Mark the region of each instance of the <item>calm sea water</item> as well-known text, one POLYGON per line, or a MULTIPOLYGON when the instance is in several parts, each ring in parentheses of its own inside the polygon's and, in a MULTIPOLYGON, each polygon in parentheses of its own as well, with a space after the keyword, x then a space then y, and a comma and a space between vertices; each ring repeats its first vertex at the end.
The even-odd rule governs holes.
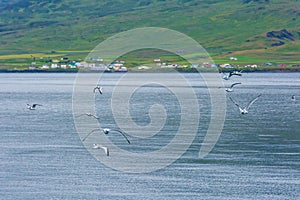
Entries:
MULTIPOLYGON (((121 172, 107 167, 90 155, 82 143, 76 131, 72 111, 72 96, 75 74, 0 74, 0 199, 192 199, 299 199, 300 193, 300 73, 247 73, 240 77, 236 77, 223 83, 227 86, 236 81, 243 83, 235 87, 235 91, 227 96, 226 120, 222 134, 211 153, 203 159, 198 158, 198 153, 210 119, 210 104, 208 92, 203 82, 197 74, 185 74, 196 93, 199 100, 200 123, 198 133, 193 143, 184 155, 168 167, 149 173, 134 174, 121 172), (252 106, 248 115, 240 115, 237 107, 227 99, 229 95, 238 102, 244 105, 258 94, 263 94, 252 106), (38 103, 43 105, 33 112, 26 109, 26 103, 38 103), (293 94, 299 99, 295 103, 290 100, 293 94)), ((130 150, 119 135, 113 134, 108 136, 114 143, 122 145, 124 149, 140 153, 157 150, 166 145, 179 125, 180 107, 175 95, 168 90, 156 85, 142 87, 132 95, 130 105, 131 118, 142 127, 150 122, 147 113, 152 103, 164 104, 168 118, 161 134, 147 141, 133 138, 130 150)), ((96 113, 102 119, 102 123, 113 126, 115 122, 109 106, 113 87, 122 74, 105 74, 101 81, 105 94, 96 96, 96 113)), ((168 74, 139 74, 150 79, 154 76, 168 77, 168 74)))

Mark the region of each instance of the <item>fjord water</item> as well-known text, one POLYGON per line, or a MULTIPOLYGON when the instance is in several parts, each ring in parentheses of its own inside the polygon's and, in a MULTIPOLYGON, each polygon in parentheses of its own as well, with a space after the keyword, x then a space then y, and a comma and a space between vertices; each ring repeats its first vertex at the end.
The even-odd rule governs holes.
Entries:
MULTIPOLYGON (((200 123, 198 133, 193 143, 184 155, 168 167, 153 172, 132 174, 121 172, 107 167, 90 155, 81 142, 75 128, 72 111, 72 96, 75 74, 0 74, 0 179, 0 199, 193 199, 299 199, 300 193, 300 73, 244 73, 242 77, 234 77, 228 81, 224 81, 225 87, 234 82, 243 82, 235 87, 233 92, 227 95, 226 121, 221 136, 212 151, 203 160, 197 157, 210 120, 210 99, 205 84, 198 74, 183 74, 191 84, 199 100, 200 123), (240 115, 238 109, 228 98, 230 96, 236 101, 243 105, 259 94, 263 94, 252 106, 248 115, 240 115), (33 111, 26 109, 26 103, 38 103, 44 105, 33 111), (293 102, 289 99, 294 95, 299 99, 293 102)), ((146 112, 153 103, 160 103, 165 107, 168 117, 162 130, 152 139, 146 140, 130 137, 132 143, 129 147, 118 134, 108 135, 109 139, 126 150, 141 153, 156 150, 168 144, 178 129, 180 118, 180 106, 174 94, 160 86, 152 85, 139 88, 132 96, 130 106, 132 119, 141 126, 148 124, 150 119, 146 112)), ((106 126, 114 126, 114 119, 109 106, 113 88, 122 74, 107 73, 102 76, 103 95, 95 95, 96 112, 106 126)), ((160 76, 168 78, 168 74, 138 74, 151 80, 151 76, 160 76)))

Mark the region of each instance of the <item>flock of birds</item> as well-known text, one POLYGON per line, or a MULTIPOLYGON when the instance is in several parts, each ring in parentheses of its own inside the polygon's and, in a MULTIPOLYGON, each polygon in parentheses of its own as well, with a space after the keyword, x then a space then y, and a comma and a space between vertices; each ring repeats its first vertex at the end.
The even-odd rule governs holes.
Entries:
MULTIPOLYGON (((91 135, 95 132, 100 131, 104 133, 106 135, 113 131, 118 133, 122 135, 127 142, 129 144, 130 144, 130 140, 129 140, 127 135, 122 130, 118 129, 100 128, 96 128, 98 129, 94 129, 87 134, 82 140, 82 142, 84 141, 91 135)), ((233 103, 233 104, 237 106, 241 114, 243 115, 248 113, 250 108, 255 101, 257 101, 261 94, 260 94, 254 98, 244 107, 243 107, 230 97, 229 98, 233 103)), ((242 76, 242 71, 234 71, 227 73, 223 73, 223 77, 222 78, 227 81, 233 76, 242 76)), ((99 144, 93 144, 93 148, 96 149, 103 149, 106 155, 109 156, 109 148, 105 146, 103 146, 99 144)), ((77 116, 75 117, 80 117, 84 116, 91 117, 99 121, 99 117, 94 114, 90 113, 84 113, 77 116)), ((227 92, 233 92, 233 88, 237 85, 243 84, 240 82, 236 82, 232 84, 230 84, 232 85, 224 90, 227 92)), ((27 109, 31 110, 35 110, 38 107, 43 105, 40 104, 27 104, 27 109)), ((97 91, 100 95, 104 94, 101 86, 97 85, 93 90, 93 91, 95 95, 97 91)), ((296 101, 296 96, 292 94, 291 101, 296 101)))
MULTIPOLYGON (((241 114, 243 115, 248 113, 250 108, 254 102, 258 100, 258 98, 262 95, 260 94, 254 98, 249 102, 248 103, 245 107, 243 107, 235 101, 230 97, 229 98, 233 103, 233 104, 237 106, 241 114)), ((228 80, 233 76, 242 76, 242 70, 240 71, 233 71, 226 74, 227 73, 223 73, 223 77, 222 78, 227 81, 228 80)), ((237 85, 241 84, 241 82, 232 83, 230 87, 225 89, 226 92, 233 92, 233 87, 237 85)), ((296 96, 292 94, 291 101, 296 101, 296 96)))
MULTIPOLYGON (((94 129, 85 136, 82 140, 83 141, 84 141, 92 134, 98 131, 100 131, 104 133, 106 135, 110 133, 111 132, 116 132, 121 134, 127 142, 129 144, 131 143, 127 136, 123 131, 119 129, 101 128, 96 128, 98 129, 94 129)), ((99 144, 93 144, 93 148, 96 149, 103 149, 106 155, 109 156, 109 148, 105 146, 103 146, 99 144)), ((75 117, 80 117, 84 116, 91 117, 97 120, 101 119, 96 115, 91 113, 84 113, 77 116, 75 117)), ((97 85, 93 90, 94 94, 99 93, 101 96, 103 93, 103 91, 101 86, 97 85)), ((34 110, 38 107, 43 105, 40 104, 27 104, 27 109, 30 110, 34 110)))
MULTIPOLYGON (((248 103, 245 107, 243 107, 235 101, 230 97, 229 98, 238 108, 240 112, 240 114, 244 114, 243 115, 248 113, 251 106, 261 95, 260 93, 258 96, 257 96, 249 102, 248 103)), ((228 80, 230 80, 230 77, 235 76, 242 76, 242 71, 232 71, 228 73, 223 73, 223 77, 222 78, 227 81, 228 80)), ((225 89, 226 92, 233 92, 233 87, 237 85, 242 84, 241 82, 232 83, 230 87, 225 89)))
MULTIPOLYGON (((128 144, 130 144, 130 141, 125 133, 119 129, 101 128, 96 128, 98 129, 94 129, 87 134, 82 140, 83 143, 89 136, 98 131, 102 132, 106 135, 110 133, 111 132, 115 132, 119 133, 124 137, 128 144)), ((100 149, 104 150, 105 153, 108 157, 109 155, 109 148, 105 146, 103 146, 99 144, 93 144, 93 148, 96 149, 100 149)), ((97 120, 101 119, 96 115, 91 113, 85 113, 77 116, 76 117, 86 116, 91 117, 97 120)), ((93 90, 93 91, 95 95, 97 91, 101 96, 103 93, 103 91, 101 86, 97 85, 93 90)))

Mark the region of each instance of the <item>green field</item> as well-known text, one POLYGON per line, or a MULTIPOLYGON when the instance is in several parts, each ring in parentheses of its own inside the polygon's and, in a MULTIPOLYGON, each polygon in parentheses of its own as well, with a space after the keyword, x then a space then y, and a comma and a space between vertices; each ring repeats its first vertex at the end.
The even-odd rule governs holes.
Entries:
MULTIPOLYGON (((83 60, 94 47, 109 37, 120 32, 142 27, 161 27, 176 30, 189 36, 201 44, 214 59, 216 63, 227 63, 230 56, 237 57, 240 64, 250 64, 266 62, 287 63, 299 63, 300 51, 300 0, 294 0, 287 1, 281 0, 234 0, 230 1, 220 0, 139 0, 135 1, 125 0, 100 0, 43 0, 39 1, 3 0, 0 4, 0 67, 8 67, 25 66, 31 63, 31 55, 37 58, 44 57, 68 57, 75 60, 83 60)), ((128 63, 140 63, 139 58, 130 58, 128 63)))

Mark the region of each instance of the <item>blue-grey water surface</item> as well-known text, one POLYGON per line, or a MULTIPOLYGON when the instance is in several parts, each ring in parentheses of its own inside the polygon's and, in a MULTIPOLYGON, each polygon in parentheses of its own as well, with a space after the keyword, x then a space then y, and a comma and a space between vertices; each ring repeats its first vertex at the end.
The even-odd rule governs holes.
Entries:
MULTIPOLYGON (((244 105, 258 94, 263 94, 252 106, 248 115, 240 115, 237 107, 227 98, 226 120, 222 134, 211 153, 203 159, 198 158, 199 148, 208 127, 210 113, 209 96, 204 84, 197 74, 185 74, 195 91, 199 100, 201 120, 198 133, 193 143, 185 154, 170 166, 150 173, 141 173, 135 174, 120 172, 104 165, 89 154, 82 144, 75 128, 72 111, 72 100, 73 84, 77 74, 45 74, 17 74, 0 74, 0 199, 166 199, 300 199, 300 73, 246 73, 241 77, 235 77, 223 83, 227 86, 236 81, 242 82, 227 96, 244 105), (26 109, 26 103, 38 103, 44 105, 33 111, 26 109), (291 95, 296 95, 297 101, 291 102, 291 95)), ((129 150, 142 153, 159 149, 172 139, 173 130, 178 128, 178 113, 180 109, 176 96, 166 89, 155 85, 138 89, 132 96, 130 106, 132 118, 137 124, 146 125, 150 121, 147 112, 152 103, 160 103, 165 105, 166 111, 169 115, 161 134, 147 140, 132 138, 132 144, 129 150)), ((122 74, 107 73, 101 81, 104 91, 103 95, 96 95, 96 113, 110 127, 115 123, 109 106, 113 86, 122 74)), ((126 151, 127 146, 119 135, 114 134, 107 136, 117 144, 123 145, 126 151)), ((140 74, 150 79, 154 74, 140 74)), ((155 74, 157 76, 169 76, 166 74, 155 74)))

